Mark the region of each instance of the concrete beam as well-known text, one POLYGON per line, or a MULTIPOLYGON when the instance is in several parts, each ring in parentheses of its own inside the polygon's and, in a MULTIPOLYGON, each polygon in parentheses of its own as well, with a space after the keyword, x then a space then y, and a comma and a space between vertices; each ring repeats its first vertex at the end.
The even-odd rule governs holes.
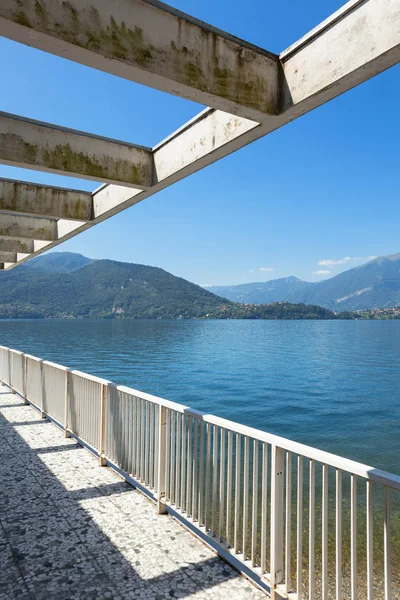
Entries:
POLYGON ((280 55, 284 73, 283 110, 304 104, 306 112, 343 93, 394 65, 400 61, 400 5, 398 0, 351 0, 336 12, 280 55))
POLYGON ((28 238, 10 237, 0 237, 0 251, 21 253, 25 253, 29 255, 35 251, 34 244, 34 240, 28 238))
POLYGON ((69 219, 83 221, 89 221, 92 217, 92 194, 89 192, 73 190, 51 186, 46 186, 0 178, 0 212, 45 216, 51 218, 69 219))
POLYGON ((0 261, 4 263, 4 262, 8 262, 13 263, 17 262, 17 253, 10 252, 6 252, 0 251, 0 261))
POLYGON ((45 218, 21 216, 17 215, 3 214, 0 219, 0 236, 10 236, 14 238, 28 238, 35 240, 53 241, 57 240, 57 221, 45 218))
POLYGON ((0 162, 10 165, 69 175, 102 182, 107 182, 144 189, 149 188, 152 184, 152 173, 153 167, 151 151, 145 148, 77 131, 23 118, 5 113, 0 113, 0 162))
POLYGON ((41 216, 51 218, 76 220, 80 221, 85 220, 90 220, 92 216, 92 196, 91 192, 70 189, 53 186, 48 186, 32 183, 9 180, 0 178, 0 212, 7 212, 41 216))
POLYGON ((87 3, 80 0, 2 0, 0 7, 0 35, 100 70, 246 118, 262 121, 266 115, 275 115, 279 94, 279 62, 277 56, 215 28, 160 2, 152 0, 93 0, 87 3))

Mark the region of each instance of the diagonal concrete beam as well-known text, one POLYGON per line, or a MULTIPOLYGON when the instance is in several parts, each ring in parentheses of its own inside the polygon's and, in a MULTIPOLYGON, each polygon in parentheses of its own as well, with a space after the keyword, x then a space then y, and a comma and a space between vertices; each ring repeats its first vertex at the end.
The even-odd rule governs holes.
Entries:
POLYGON ((81 221, 89 221, 92 217, 92 194, 89 192, 73 190, 51 186, 47 186, 36 184, 0 178, 0 212, 15 213, 30 215, 35 215, 53 218, 69 219, 81 221))
POLYGON ((0 112, 0 162, 10 165, 69 175, 102 182, 108 182, 145 189, 152 185, 152 173, 153 167, 151 151, 142 147, 36 121, 0 112))
POLYGON ((400 61, 400 4, 398 0, 351 0, 317 27, 283 52, 280 56, 283 68, 282 110, 304 105, 304 113, 341 94, 396 64, 400 61))
POLYGON ((2 0, 0 7, 0 35, 54 54, 181 97, 253 120, 263 120, 265 116, 275 114, 279 97, 279 62, 277 56, 195 19, 160 2, 152 0, 95 0, 86 3, 81 0, 2 0))
POLYGON ((3 214, 0 219, 0 236, 10 236, 14 238, 29 238, 33 240, 53 241, 57 239, 57 221, 45 218, 21 216, 17 215, 3 214))

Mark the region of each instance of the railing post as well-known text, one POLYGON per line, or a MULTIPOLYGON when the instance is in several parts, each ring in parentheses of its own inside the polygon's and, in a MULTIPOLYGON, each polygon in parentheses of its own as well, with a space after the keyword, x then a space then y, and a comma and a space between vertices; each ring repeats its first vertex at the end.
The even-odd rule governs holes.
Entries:
POLYGON ((40 370, 41 390, 41 407, 40 409, 41 413, 41 417, 42 419, 46 419, 46 413, 44 409, 44 376, 43 361, 44 360, 40 359, 40 370))
POLYGON ((71 432, 69 428, 69 424, 68 420, 69 416, 70 390, 70 376, 71 378, 70 372, 71 374, 70 369, 67 368, 65 372, 65 435, 66 439, 71 437, 71 432))
POLYGON ((23 386, 23 392, 24 402, 27 406, 29 403, 27 397, 28 396, 27 392, 28 372, 28 360, 25 354, 23 354, 24 365, 23 386))
POLYGON ((100 446, 99 450, 100 458, 100 466, 107 466, 105 451, 105 412, 106 408, 105 403, 106 405, 107 384, 101 384, 101 406, 100 429, 100 446))
POLYGON ((272 446, 271 492, 271 589, 272 600, 277 599, 276 586, 282 582, 283 578, 283 558, 284 536, 284 520, 283 516, 284 496, 284 457, 285 453, 283 449, 276 446, 272 446))
POLYGON ((159 438, 158 443, 158 473, 157 496, 158 499, 157 504, 158 514, 167 514, 167 509, 165 501, 166 491, 166 470, 167 466, 166 461, 166 455, 167 439, 166 435, 167 427, 167 411, 166 407, 159 405, 159 429, 158 434, 159 438))

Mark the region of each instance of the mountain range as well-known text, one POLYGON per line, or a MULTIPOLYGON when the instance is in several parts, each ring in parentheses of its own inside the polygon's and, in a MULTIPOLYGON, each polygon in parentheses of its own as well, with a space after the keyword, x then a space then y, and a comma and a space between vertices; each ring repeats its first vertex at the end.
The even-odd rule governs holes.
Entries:
POLYGON ((249 283, 232 286, 213 286, 206 289, 215 294, 235 302, 254 304, 265 304, 282 301, 292 303, 301 303, 318 305, 334 311, 359 310, 400 306, 400 253, 376 258, 365 264, 348 270, 326 280, 314 283, 303 281, 294 276, 272 280, 267 282, 249 283))
POLYGON ((294 318, 311 319, 330 319, 336 317, 331 311, 315 306, 295 305, 284 303, 257 306, 241 305, 217 296, 201 287, 156 267, 106 260, 93 260, 73 253, 52 253, 35 258, 12 270, 0 273, 0 317, 5 318, 168 318, 205 318, 290 319, 294 318))

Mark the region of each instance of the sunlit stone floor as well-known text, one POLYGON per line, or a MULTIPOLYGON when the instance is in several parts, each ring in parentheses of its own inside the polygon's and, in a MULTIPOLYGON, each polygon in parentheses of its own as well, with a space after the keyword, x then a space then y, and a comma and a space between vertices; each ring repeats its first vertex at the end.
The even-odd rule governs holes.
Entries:
POLYGON ((96 458, 70 439, 66 439, 61 431, 49 421, 41 421, 38 412, 0 386, 0 600, 39 600, 134 599, 157 600, 175 598, 247 600, 265 599, 264 595, 217 557, 170 517, 157 515, 153 503, 124 482, 109 468, 100 467, 96 458))

